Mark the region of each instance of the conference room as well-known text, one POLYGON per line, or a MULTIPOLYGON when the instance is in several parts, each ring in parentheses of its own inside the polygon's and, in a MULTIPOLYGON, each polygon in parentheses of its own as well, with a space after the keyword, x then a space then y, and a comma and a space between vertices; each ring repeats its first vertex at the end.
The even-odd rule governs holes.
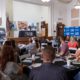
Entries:
POLYGON ((80 0, 0 0, 1 1, 0 4, 0 80, 80 80, 80 0))

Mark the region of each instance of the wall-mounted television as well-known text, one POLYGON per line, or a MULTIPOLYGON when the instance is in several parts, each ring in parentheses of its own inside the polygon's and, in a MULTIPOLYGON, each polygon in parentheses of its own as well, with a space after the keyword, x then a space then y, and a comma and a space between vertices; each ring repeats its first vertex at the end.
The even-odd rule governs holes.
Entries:
POLYGON ((80 36, 80 26, 65 26, 64 29, 64 36, 80 36))

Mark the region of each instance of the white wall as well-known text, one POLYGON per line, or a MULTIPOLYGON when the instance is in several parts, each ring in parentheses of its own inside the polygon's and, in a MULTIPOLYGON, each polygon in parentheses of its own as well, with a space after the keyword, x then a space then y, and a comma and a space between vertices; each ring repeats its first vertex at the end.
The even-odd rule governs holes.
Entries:
MULTIPOLYGON (((43 6, 37 5, 33 4, 35 5, 26 3, 23 2, 13 1, 13 17, 11 12, 11 17, 12 15, 11 19, 12 18, 12 16, 14 21, 18 21, 22 20, 20 21, 24 20, 22 21, 35 22, 40 22, 42 20, 47 20, 45 21, 49 23, 48 31, 49 29, 49 34, 47 35, 51 36, 51 35, 55 36, 56 34, 52 31, 56 30, 56 25, 58 21, 59 17, 60 18, 64 19, 62 20, 64 24, 65 22, 66 25, 70 25, 70 11, 73 4, 73 3, 70 4, 66 6, 66 5, 59 2, 52 3, 49 7, 47 6, 43 6)), ((6 8, 8 13, 8 9, 11 10, 11 9, 9 6, 7 10, 6 6, 10 3, 8 0, 0 0, 0 17, 2 17, 2 25, 0 27, 2 27, 6 28, 6 8), (8 1, 7 3, 6 5, 6 1, 8 1)))
POLYGON ((13 0, 6 0, 6 12, 8 17, 9 15, 9 20, 12 21, 13 21, 13 0))
POLYGON ((56 30, 56 25, 58 21, 59 23, 59 19, 63 19, 61 21, 65 24, 67 25, 67 8, 66 4, 61 3, 57 1, 54 1, 54 3, 51 3, 50 6, 43 6, 32 4, 22 2, 14 1, 13 2, 13 20, 16 21, 21 21, 19 20, 23 21, 34 22, 32 21, 36 22, 40 22, 42 20, 46 20, 44 21, 48 22, 49 26, 48 27, 48 33, 49 31, 48 35, 51 36, 56 36, 56 33, 53 31, 56 30))
POLYGON ((2 25, 0 25, 0 27, 6 28, 6 0, 0 0, 0 16, 2 19, 2 25))
POLYGON ((48 34, 50 37, 51 33, 50 28, 51 30, 50 26, 51 28, 50 23, 50 8, 46 6, 37 5, 33 4, 26 3, 17 1, 13 1, 13 20, 16 21, 27 21, 28 23, 32 22, 36 23, 37 22, 42 22, 40 21, 45 20, 49 25, 49 34, 48 34))
MULTIPOLYGON (((76 4, 76 1, 78 0, 74 0, 69 4, 67 6, 67 25, 70 26, 71 26, 71 9, 73 9, 76 4)), ((80 9, 79 11, 79 26, 80 24, 80 9)))
POLYGON ((51 34, 54 36, 56 36, 56 32, 53 31, 57 31, 56 30, 56 26, 58 22, 61 22, 65 24, 66 26, 67 24, 67 5, 59 2, 56 0, 53 5, 52 8, 52 16, 51 14, 52 18, 52 31, 53 33, 51 34))
POLYGON ((20 21, 18 20, 29 21, 35 21, 33 22, 41 21, 41 17, 42 18, 48 22, 48 7, 36 5, 26 3, 22 2, 14 1, 13 4, 13 9, 14 21, 20 21))
POLYGON ((57 22, 56 23, 60 21, 62 21, 62 23, 67 24, 66 22, 67 20, 67 5, 56 1, 54 4, 54 19, 55 21, 53 22, 57 22))

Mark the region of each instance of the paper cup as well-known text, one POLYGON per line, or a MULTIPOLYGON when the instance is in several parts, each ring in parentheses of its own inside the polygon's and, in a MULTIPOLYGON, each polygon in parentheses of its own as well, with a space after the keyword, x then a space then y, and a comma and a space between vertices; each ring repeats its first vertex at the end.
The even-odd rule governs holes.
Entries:
POLYGON ((67 62, 67 66, 70 66, 71 64, 71 60, 68 59, 67 62))

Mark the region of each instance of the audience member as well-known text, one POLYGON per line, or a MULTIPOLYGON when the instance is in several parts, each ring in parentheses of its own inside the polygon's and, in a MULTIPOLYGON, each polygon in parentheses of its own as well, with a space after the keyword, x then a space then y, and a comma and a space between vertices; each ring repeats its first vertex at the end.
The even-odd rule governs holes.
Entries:
POLYGON ((55 52, 54 47, 53 49, 50 45, 49 47, 45 47, 42 51, 43 63, 40 67, 34 68, 32 70, 30 74, 30 79, 28 80, 68 80, 68 78, 66 72, 64 68, 56 65, 51 62, 54 60, 55 56, 55 52))
POLYGON ((70 37, 70 41, 68 43, 68 47, 71 48, 77 48, 78 46, 78 44, 74 37, 70 37))
POLYGON ((11 46, 13 47, 14 51, 19 53, 19 49, 15 42, 16 41, 12 39, 10 40, 11 42, 11 46))
POLYGON ((39 43, 39 38, 36 38, 35 41, 36 47, 38 50, 40 46, 39 43))
POLYGON ((66 42, 65 43, 65 38, 66 37, 62 36, 60 38, 61 45, 60 43, 59 54, 60 56, 64 56, 68 54, 68 46, 66 42))
POLYGON ((47 45, 47 41, 45 37, 42 37, 39 42, 40 44, 40 48, 45 47, 47 45))
POLYGON ((6 40, 3 45, 6 45, 11 46, 11 41, 10 40, 6 40))
POLYGON ((70 39, 70 36, 66 36, 65 42, 68 43, 70 39))
POLYGON ((20 63, 19 55, 20 51, 18 47, 16 46, 15 41, 16 40, 9 40, 5 41, 5 42, 3 46, 9 46, 13 47, 13 48, 15 55, 15 59, 17 63, 20 63))
POLYGON ((58 47, 58 42, 56 37, 53 37, 52 43, 52 47, 58 47))
POLYGON ((80 41, 78 41, 78 48, 75 53, 76 54, 71 54, 70 58, 71 57, 72 57, 76 59, 78 61, 80 61, 80 41))
MULTIPOLYGON (((11 80, 26 80, 26 75, 23 79, 23 72, 22 67, 19 66, 15 61, 14 52, 13 47, 6 45, 5 46, 4 45, 2 49, 1 60, 1 67, 0 68, 3 73, 9 76, 11 80)), ((0 80, 4 80, 4 79, 3 75, 0 80)))
POLYGON ((36 51, 36 44, 34 43, 32 43, 32 39, 30 38, 29 37, 29 42, 26 47, 26 51, 27 50, 31 53, 35 53, 36 51))
POLYGON ((32 38, 32 43, 36 43, 35 40, 37 38, 33 37, 32 38))
POLYGON ((16 44, 14 39, 13 41, 11 38, 10 42, 11 40, 11 46, 13 47, 15 55, 15 59, 17 63, 20 63, 20 57, 19 59, 20 50, 16 44))

